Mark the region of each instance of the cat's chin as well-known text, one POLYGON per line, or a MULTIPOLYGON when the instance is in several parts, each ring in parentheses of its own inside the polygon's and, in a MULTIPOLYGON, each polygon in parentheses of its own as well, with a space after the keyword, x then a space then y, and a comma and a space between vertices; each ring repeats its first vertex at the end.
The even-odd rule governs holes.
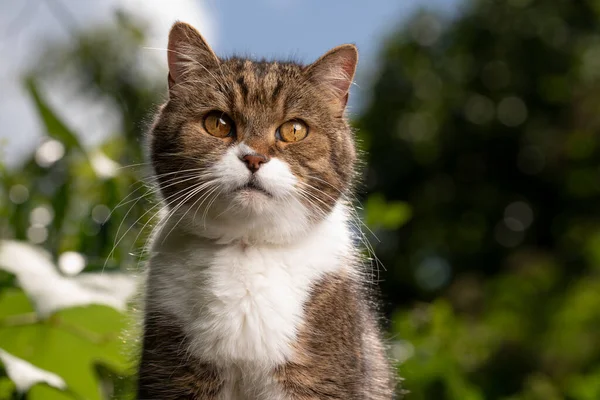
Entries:
POLYGON ((235 193, 244 197, 245 198, 253 199, 257 198, 261 195, 269 198, 273 198, 273 195, 257 183, 251 180, 250 182, 238 188, 235 193))
POLYGON ((250 245, 259 244, 287 245, 296 243, 311 232, 315 226, 324 223, 345 224, 349 214, 345 205, 341 203, 336 205, 323 219, 318 219, 308 211, 302 203, 292 198, 283 200, 274 198, 270 199, 265 196, 261 201, 256 194, 252 194, 253 200, 245 199, 245 206, 236 205, 232 203, 222 202, 216 207, 204 218, 189 224, 184 224, 184 229, 189 233, 223 244, 238 242, 250 245))
POLYGON ((180 212, 192 218, 184 218, 182 225, 187 232, 215 240, 220 243, 227 243, 242 240, 248 243, 275 243, 280 244, 293 241, 304 235, 314 222, 304 204, 292 197, 281 199, 258 190, 251 190, 243 189, 220 195, 211 205, 208 210, 202 209, 197 213, 184 210, 180 212))
POLYGON ((235 191, 231 196, 230 202, 233 209, 242 212, 250 217, 253 215, 259 217, 269 211, 273 206, 274 199, 272 195, 265 191, 257 188, 249 187, 244 187, 235 191))

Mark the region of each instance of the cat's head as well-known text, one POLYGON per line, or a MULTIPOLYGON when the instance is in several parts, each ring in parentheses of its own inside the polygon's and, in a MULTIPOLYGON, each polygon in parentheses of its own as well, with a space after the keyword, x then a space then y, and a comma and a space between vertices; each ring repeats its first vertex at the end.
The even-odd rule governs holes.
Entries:
POLYGON ((151 131, 151 158, 164 200, 168 207, 170 223, 178 223, 199 233, 226 241, 240 239, 278 242, 293 240, 332 212, 349 189, 354 174, 355 152, 352 132, 343 115, 358 56, 354 45, 345 45, 332 49, 312 64, 305 66, 294 63, 257 61, 241 58, 218 58, 194 27, 177 22, 170 32, 168 50, 169 80, 169 100, 162 108, 151 131))

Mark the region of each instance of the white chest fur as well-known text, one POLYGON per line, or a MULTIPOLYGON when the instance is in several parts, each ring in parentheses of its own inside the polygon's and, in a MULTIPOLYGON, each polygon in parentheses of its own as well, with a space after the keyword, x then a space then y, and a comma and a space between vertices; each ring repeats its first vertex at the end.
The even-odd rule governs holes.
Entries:
POLYGON ((165 243, 156 242, 150 268, 153 303, 179 319, 190 342, 189 351, 197 357, 227 367, 233 365, 249 365, 264 370, 283 363, 292 356, 292 347, 303 318, 303 307, 310 294, 311 286, 326 273, 351 268, 347 258, 351 256, 351 238, 343 208, 338 207, 310 234, 292 245, 244 245, 240 243, 217 245, 205 239, 185 236, 179 237, 175 231, 165 243))

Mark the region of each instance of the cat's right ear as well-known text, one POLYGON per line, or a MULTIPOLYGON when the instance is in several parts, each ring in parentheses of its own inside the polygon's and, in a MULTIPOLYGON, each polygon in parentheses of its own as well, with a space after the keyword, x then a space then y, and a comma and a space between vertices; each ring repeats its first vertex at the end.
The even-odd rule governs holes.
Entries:
POLYGON ((168 78, 169 88, 171 90, 173 86, 182 82, 190 72, 200 69, 206 70, 218 66, 220 61, 206 41, 196 29, 189 24, 178 21, 174 24, 169 33, 168 48, 168 62, 169 74, 168 78))
POLYGON ((308 74, 324 89, 326 93, 330 94, 334 105, 339 111, 343 111, 348 101, 349 92, 355 72, 358 60, 358 52, 356 46, 349 44, 336 47, 328 52, 308 67, 308 74))

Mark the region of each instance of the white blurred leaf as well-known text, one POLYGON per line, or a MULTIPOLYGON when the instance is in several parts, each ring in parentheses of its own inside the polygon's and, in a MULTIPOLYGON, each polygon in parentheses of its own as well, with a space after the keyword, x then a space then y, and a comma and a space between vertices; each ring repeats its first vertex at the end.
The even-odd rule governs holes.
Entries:
POLYGON ((37 311, 40 316, 48 316, 58 310, 71 307, 93 304, 107 305, 119 310, 125 310, 127 300, 135 291, 136 284, 134 277, 123 274, 82 274, 73 278, 61 276, 52 262, 49 254, 39 247, 23 242, 4 240, 0 242, 0 269, 4 269, 16 276, 19 284, 33 302, 37 311))
POLYGON ((56 388, 64 390, 66 385, 63 379, 57 375, 39 368, 33 365, 28 362, 14 356, 1 349, 0 350, 0 359, 3 363, 8 376, 14 383, 18 391, 22 393, 26 392, 34 385, 40 383, 45 383, 56 388))
POLYGON ((120 169, 121 165, 111 159, 102 152, 98 151, 91 155, 91 164, 97 176, 103 179, 115 178, 120 169))

